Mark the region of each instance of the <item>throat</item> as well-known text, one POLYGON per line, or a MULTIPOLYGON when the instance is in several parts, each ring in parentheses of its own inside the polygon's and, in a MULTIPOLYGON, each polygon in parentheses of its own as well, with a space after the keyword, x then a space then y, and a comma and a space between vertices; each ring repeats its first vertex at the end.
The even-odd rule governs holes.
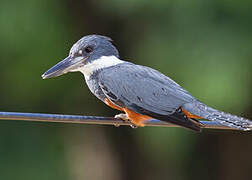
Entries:
POLYGON ((95 72, 101 69, 108 67, 114 66, 118 64, 124 63, 126 61, 123 61, 114 56, 103 56, 91 62, 78 69, 78 71, 79 71, 84 75, 86 79, 90 79, 88 78, 95 72))

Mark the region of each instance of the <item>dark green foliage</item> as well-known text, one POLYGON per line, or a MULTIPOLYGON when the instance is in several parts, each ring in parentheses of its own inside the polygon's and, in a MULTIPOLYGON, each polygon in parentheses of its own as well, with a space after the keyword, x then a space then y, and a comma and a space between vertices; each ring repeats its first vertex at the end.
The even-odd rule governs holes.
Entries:
MULTIPOLYGON (((176 81, 196 97, 213 107, 252 119, 251 83, 252 47, 252 3, 248 1, 215 0, 197 1, 149 1, 145 0, 129 1, 109 0, 105 1, 35 0, 13 1, 1 0, 0 5, 0 105, 2 111, 38 112, 112 116, 118 112, 111 109, 95 98, 88 90, 80 73, 71 73, 54 79, 44 80, 40 77, 43 72, 67 56, 69 49, 75 41, 88 34, 101 34, 111 37, 119 50, 122 59, 149 66, 159 70, 176 81)), ((95 180, 106 179, 111 180, 146 179, 209 179, 249 179, 252 159, 251 155, 252 146, 250 133, 225 132, 205 130, 200 134, 177 128, 145 128, 131 129, 127 127, 118 128, 106 126, 79 125, 48 123, 14 122, 0 121, 0 178, 7 180, 21 179, 28 180, 48 180, 89 179, 95 180)))

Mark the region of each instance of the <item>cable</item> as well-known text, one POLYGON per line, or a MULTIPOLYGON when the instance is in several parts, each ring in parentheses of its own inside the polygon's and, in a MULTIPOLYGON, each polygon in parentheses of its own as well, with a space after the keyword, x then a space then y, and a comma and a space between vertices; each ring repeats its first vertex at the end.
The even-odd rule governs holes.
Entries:
MULTIPOLYGON (((56 122, 67 123, 88 124, 110 125, 120 126, 121 125, 133 125, 129 122, 128 122, 118 119, 111 117, 91 116, 71 115, 53 114, 37 113, 33 113, 11 112, 0 112, 0 120, 19 120, 24 121, 45 122, 56 122)), ((223 129, 238 130, 233 128, 225 126, 213 121, 199 121, 204 125, 203 128, 218 129, 223 129)), ((148 121, 144 124, 147 126, 164 127, 179 127, 179 126, 169 123, 153 119, 153 120, 148 121)))

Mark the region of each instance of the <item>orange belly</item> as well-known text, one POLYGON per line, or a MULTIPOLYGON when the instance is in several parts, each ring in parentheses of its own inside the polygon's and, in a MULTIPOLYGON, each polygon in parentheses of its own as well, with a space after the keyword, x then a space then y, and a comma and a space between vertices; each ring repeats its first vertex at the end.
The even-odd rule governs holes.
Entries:
POLYGON ((145 115, 140 114, 135 112, 131 110, 126 107, 127 108, 122 108, 114 104, 111 100, 107 99, 106 98, 105 102, 107 105, 115 109, 122 111, 124 111, 127 115, 131 122, 138 126, 144 127, 142 126, 144 126, 144 122, 147 120, 153 119, 152 117, 145 115))
POLYGON ((112 108, 116 109, 120 111, 124 111, 122 110, 124 109, 114 104, 110 99, 106 98, 105 103, 112 108))
POLYGON ((140 114, 133 111, 127 108, 123 108, 124 112, 126 113, 128 117, 135 125, 143 127, 144 126, 144 122, 148 120, 153 119, 152 117, 145 115, 140 114))

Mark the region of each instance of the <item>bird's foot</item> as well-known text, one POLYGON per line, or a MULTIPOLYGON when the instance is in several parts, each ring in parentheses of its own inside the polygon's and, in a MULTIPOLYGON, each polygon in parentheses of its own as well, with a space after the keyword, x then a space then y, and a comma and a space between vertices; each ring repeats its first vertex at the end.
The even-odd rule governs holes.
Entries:
POLYGON ((131 127, 133 128, 137 128, 138 126, 136 124, 132 123, 132 122, 129 118, 127 114, 121 113, 116 115, 115 114, 114 118, 123 120, 124 121, 129 122, 131 127))
POLYGON ((127 114, 121 113, 116 115, 115 114, 114 118, 123 120, 128 122, 129 120, 130 122, 129 116, 128 118, 127 114))

